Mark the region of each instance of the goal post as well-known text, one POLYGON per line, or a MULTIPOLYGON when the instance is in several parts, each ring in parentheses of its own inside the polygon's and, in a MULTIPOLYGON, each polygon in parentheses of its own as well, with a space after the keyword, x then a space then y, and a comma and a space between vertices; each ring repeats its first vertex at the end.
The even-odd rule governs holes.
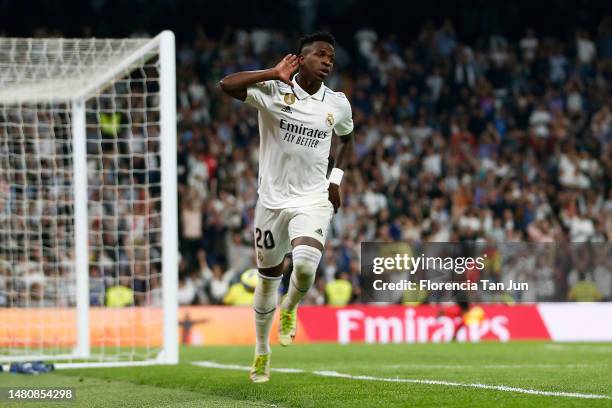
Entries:
POLYGON ((0 38, 0 362, 42 359, 71 360, 66 366, 82 365, 109 366, 128 364, 174 364, 178 362, 178 241, 177 218, 175 41, 173 32, 165 31, 151 39, 64 39, 0 38))
POLYGON ((178 209, 177 182, 176 91, 175 42, 174 34, 168 30, 161 34, 160 41, 160 62, 161 66, 160 79, 161 96, 160 105, 160 122, 161 134, 169 137, 162 137, 160 143, 161 153, 162 215, 162 271, 173 271, 169 273, 162 273, 163 298, 167 300, 163 302, 164 334, 163 338, 164 348, 158 357, 160 362, 168 364, 178 364, 178 253, 178 209))
POLYGON ((74 353, 77 358, 89 358, 90 354, 89 293, 89 259, 88 236, 88 192, 86 122, 85 102, 82 98, 71 101, 72 115, 72 136, 74 195, 74 238, 76 291, 77 325, 77 342, 74 353))

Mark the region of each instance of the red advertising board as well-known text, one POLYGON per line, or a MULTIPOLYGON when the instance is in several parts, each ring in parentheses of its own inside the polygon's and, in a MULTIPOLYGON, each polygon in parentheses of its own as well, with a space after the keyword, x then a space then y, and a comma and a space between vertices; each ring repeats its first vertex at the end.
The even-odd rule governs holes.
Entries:
MULTIPOLYGON (((525 340, 586 341, 612 341, 612 303, 546 303, 527 305, 481 305, 479 317, 474 323, 458 328, 461 318, 448 313, 439 313, 446 307, 436 305, 415 307, 358 305, 339 308, 324 306, 302 306, 299 310, 296 342, 325 342, 408 343, 447 342, 452 340, 477 342, 482 340, 501 341, 525 340)), ((0 347, 73 346, 76 339, 76 309, 61 309, 45 308, 0 309, 0 347)), ((254 344, 255 338, 252 307, 201 306, 179 308, 179 338, 181 343, 191 345, 215 345, 254 344)), ((135 307, 122 309, 104 308, 91 308, 90 313, 92 346, 153 346, 161 344, 163 319, 160 309, 135 307)), ((276 342, 277 318, 274 319, 271 341, 276 342)))
MULTIPOLYGON (((418 343, 451 341, 460 318, 439 316, 441 308, 437 306, 404 307, 400 306, 356 306, 354 307, 339 308, 301 307, 299 315, 300 327, 304 330, 309 341, 328 341, 344 343, 355 342, 380 343, 418 343)), ((496 340, 505 341, 520 339, 551 339, 535 305, 506 306, 502 305, 483 305, 484 315, 482 321, 462 327, 457 334, 457 340, 464 341, 496 340)))

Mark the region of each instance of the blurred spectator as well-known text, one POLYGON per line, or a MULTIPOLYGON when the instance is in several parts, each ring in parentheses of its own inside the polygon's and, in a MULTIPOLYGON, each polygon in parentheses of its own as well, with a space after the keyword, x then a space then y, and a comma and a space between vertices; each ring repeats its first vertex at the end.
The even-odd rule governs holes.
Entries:
POLYGON ((584 271, 580 271, 578 276, 578 280, 570 289, 568 296, 568 300, 572 301, 585 302, 592 302, 601 300, 603 296, 597 287, 595 283, 584 271))
POLYGON ((225 296, 229 290, 232 274, 224 272, 220 264, 214 264, 212 268, 210 276, 204 287, 205 293, 211 304, 222 304, 225 296))
POLYGON ((229 263, 228 268, 232 271, 244 271, 255 263, 254 257, 255 253, 251 246, 247 245, 240 231, 234 231, 229 235, 231 242, 227 244, 228 252, 228 261, 229 263))
POLYGON ((106 295, 105 279, 101 274, 100 269, 95 265, 90 265, 89 290, 89 300, 91 306, 103 306, 106 295))
POLYGON ((183 276, 179 276, 177 297, 178 299, 179 305, 190 305, 195 303, 197 299, 197 289, 196 285, 197 283, 192 280, 190 276, 181 275, 183 276))
POLYGON ((522 58, 525 62, 530 63, 532 62, 535 56, 536 51, 538 47, 539 43, 538 39, 535 36, 535 32, 532 28, 528 28, 524 37, 520 41, 519 45, 522 53, 522 58))
POLYGON ((351 300, 353 292, 349 274, 346 272, 341 272, 337 274, 337 278, 327 283, 325 287, 325 292, 327 304, 334 306, 346 306, 351 300))
POLYGON ((9 269, 7 263, 0 261, 0 307, 8 307, 10 303, 9 284, 10 280, 9 273, 9 269))
POLYGON ((301 304, 317 305, 321 305, 325 304, 325 279, 320 276, 315 279, 313 286, 305 296, 301 304))
POLYGON ((576 33, 576 49, 578 61, 582 66, 590 66, 593 62, 596 56, 596 48, 594 42, 590 40, 588 32, 584 30, 578 30, 576 33))
POLYGON ((130 276, 120 276, 116 285, 111 287, 107 289, 106 294, 106 306, 111 307, 124 307, 129 306, 134 304, 134 291, 130 288, 130 276))
POLYGON ((196 253, 199 248, 202 244, 202 225, 203 213, 200 200, 195 190, 189 190, 187 196, 183 201, 181 211, 181 216, 183 236, 182 245, 183 251, 183 255, 191 262, 195 261, 196 253))
POLYGON ((254 269, 249 269, 241 274, 240 281, 232 285, 226 295, 223 299, 223 303, 227 305, 240 306, 251 306, 253 303, 254 293, 255 287, 259 278, 257 269, 253 268, 254 269))
POLYGON ((163 296, 161 279, 161 275, 158 273, 152 277, 149 290, 147 293, 147 299, 146 304, 147 306, 160 307, 163 305, 163 296))

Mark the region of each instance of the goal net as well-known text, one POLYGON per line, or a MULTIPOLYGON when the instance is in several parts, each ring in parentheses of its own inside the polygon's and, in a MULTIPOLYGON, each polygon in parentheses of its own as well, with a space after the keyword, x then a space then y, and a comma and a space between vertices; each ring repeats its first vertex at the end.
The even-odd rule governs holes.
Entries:
POLYGON ((102 365, 161 363, 176 363, 178 359, 177 338, 177 300, 176 131, 174 35, 167 31, 152 39, 64 39, 0 38, 0 362, 26 361, 43 359, 102 365))

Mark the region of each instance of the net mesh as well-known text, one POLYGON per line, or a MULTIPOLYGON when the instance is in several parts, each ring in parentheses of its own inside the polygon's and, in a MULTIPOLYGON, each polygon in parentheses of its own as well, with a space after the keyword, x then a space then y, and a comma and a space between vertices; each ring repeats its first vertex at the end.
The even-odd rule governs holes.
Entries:
POLYGON ((90 334, 93 357, 99 360, 137 360, 154 358, 160 350, 163 332, 161 278, 160 97, 160 65, 155 48, 131 59, 149 40, 0 39, 0 356, 69 356, 76 343, 76 287, 74 241, 74 200, 71 99, 89 88, 93 92, 85 99, 87 149, 90 334))
POLYGON ((119 66, 131 55, 147 45, 148 41, 141 39, 44 39, 0 38, 0 101, 11 103, 36 100, 45 101, 64 101, 74 97, 93 83, 97 83, 105 74, 119 66))

